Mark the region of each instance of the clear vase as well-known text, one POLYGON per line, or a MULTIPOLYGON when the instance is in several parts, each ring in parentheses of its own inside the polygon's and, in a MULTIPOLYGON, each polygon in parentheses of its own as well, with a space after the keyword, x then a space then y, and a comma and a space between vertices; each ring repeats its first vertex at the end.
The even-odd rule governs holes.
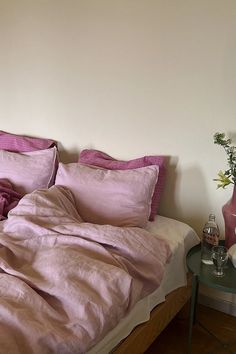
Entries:
POLYGON ((236 184, 234 187, 233 194, 230 200, 223 206, 222 211, 224 219, 225 227, 225 245, 228 249, 229 248, 234 244, 236 243, 236 184))

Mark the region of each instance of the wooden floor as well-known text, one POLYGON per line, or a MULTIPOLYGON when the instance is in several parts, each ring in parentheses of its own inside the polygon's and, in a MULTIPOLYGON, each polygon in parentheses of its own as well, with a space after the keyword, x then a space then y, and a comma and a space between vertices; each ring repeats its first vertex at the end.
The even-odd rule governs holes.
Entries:
MULTIPOLYGON (((231 316, 226 314, 198 304, 197 311, 197 321, 193 328, 192 349, 192 354, 236 354, 236 317, 231 316)), ((169 325, 149 349, 145 354, 183 354, 187 353, 188 321, 187 316, 177 316, 169 325)))

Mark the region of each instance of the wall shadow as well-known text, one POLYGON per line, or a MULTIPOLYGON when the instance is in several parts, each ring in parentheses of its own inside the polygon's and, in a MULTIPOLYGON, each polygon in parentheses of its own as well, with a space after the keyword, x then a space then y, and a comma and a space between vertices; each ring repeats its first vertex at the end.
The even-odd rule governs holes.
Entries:
POLYGON ((75 147, 71 149, 65 149, 63 145, 59 141, 58 144, 58 152, 59 160, 60 162, 65 163, 77 162, 78 160, 79 155, 80 151, 77 147, 75 147))
POLYGON ((208 218, 209 213, 214 212, 211 209, 210 197, 208 192, 204 175, 199 167, 193 165, 189 167, 185 168, 184 165, 178 168, 179 159, 175 156, 173 157, 167 156, 166 169, 166 181, 164 190, 162 195, 159 213, 161 215, 176 219, 186 223, 192 227, 198 234, 200 237, 204 223, 205 223, 208 218), (199 192, 203 196, 199 199, 199 192))

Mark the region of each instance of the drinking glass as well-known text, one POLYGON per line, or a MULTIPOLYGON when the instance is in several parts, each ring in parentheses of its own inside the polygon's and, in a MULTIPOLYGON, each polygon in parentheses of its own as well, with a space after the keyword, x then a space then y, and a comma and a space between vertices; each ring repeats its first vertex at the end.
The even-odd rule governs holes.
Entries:
POLYGON ((215 268, 213 272, 214 275, 218 277, 220 277, 224 276, 223 266, 227 263, 228 257, 227 248, 223 246, 214 246, 212 249, 212 258, 215 268))

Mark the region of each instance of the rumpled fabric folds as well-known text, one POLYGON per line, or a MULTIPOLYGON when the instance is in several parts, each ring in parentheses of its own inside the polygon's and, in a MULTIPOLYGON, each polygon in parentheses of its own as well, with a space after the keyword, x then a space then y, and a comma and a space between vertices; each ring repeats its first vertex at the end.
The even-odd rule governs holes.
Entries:
POLYGON ((136 302, 156 289, 161 282, 166 264, 171 256, 169 246, 165 241, 138 227, 118 227, 107 225, 100 225, 83 222, 76 209, 72 193, 66 187, 54 186, 47 190, 38 190, 23 197, 18 204, 8 215, 8 219, 0 223, 0 354, 52 354, 74 354, 85 353, 107 334, 130 310, 136 302))
POLYGON ((14 190, 12 184, 6 179, 0 179, 0 220, 6 219, 8 212, 16 206, 21 198, 22 198, 22 195, 14 190))

